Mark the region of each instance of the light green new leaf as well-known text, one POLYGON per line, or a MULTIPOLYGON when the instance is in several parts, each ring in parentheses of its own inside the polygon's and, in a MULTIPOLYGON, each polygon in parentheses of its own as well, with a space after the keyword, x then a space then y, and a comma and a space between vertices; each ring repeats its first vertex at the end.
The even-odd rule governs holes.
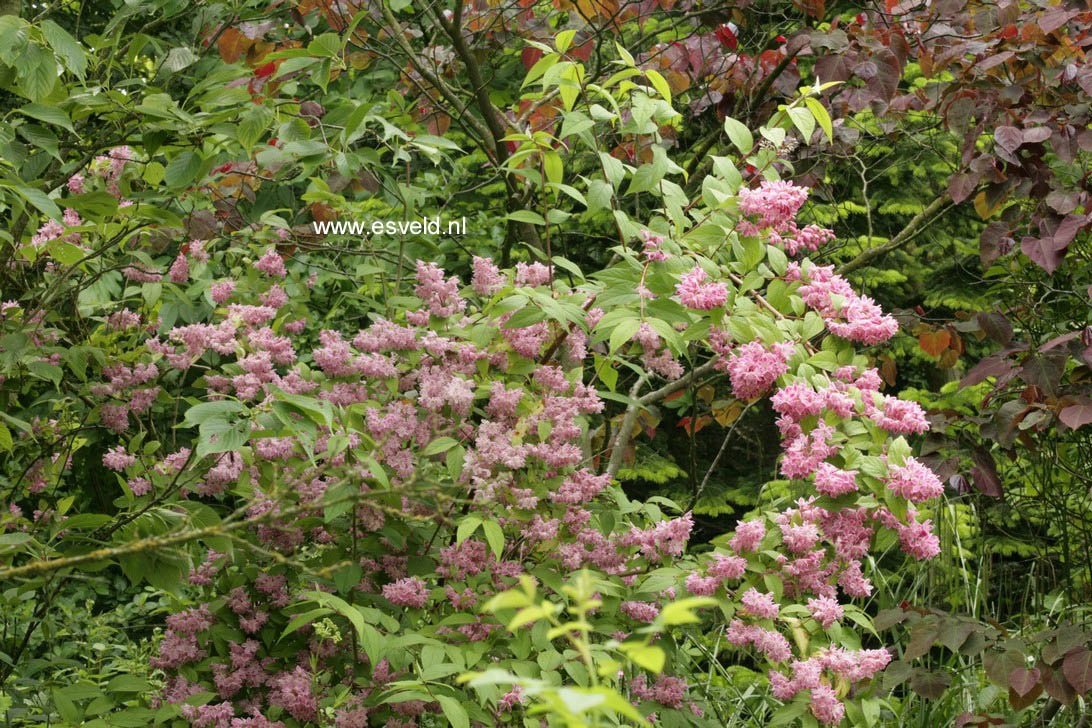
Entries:
POLYGON ((750 154, 754 145, 753 137, 749 129, 740 122, 730 117, 725 117, 724 128, 729 138, 736 147, 742 154, 746 155, 750 154))

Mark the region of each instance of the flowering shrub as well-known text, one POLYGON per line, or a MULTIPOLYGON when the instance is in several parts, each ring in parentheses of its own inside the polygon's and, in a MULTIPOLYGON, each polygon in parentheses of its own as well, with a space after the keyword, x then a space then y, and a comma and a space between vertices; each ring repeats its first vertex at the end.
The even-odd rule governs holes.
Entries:
MULTIPOLYGON (((164 684, 136 714, 150 721, 180 720, 198 728, 518 723, 542 711, 574 724, 599 711, 638 721, 715 725, 720 708, 695 681, 687 630, 719 628, 742 662, 760 665, 781 707, 774 720, 835 725, 861 700, 875 708, 873 679, 893 655, 876 641, 867 648, 848 622, 870 631, 869 619, 855 602, 873 590, 866 559, 875 545, 896 543, 914 560, 932 558, 939 550, 927 503, 942 491, 936 476, 913 457, 904 435, 920 434, 928 427, 915 404, 881 394, 878 372, 852 346, 884 343, 899 327, 869 298, 859 295, 830 267, 789 259, 833 240, 833 232, 795 220, 809 190, 781 179, 780 143, 796 128, 807 143, 817 124, 829 135, 830 120, 808 90, 760 130, 769 146, 730 119, 725 130, 737 145, 747 179, 728 158, 714 158, 714 172, 692 200, 672 178, 685 172, 667 158, 660 135, 678 116, 654 74, 622 61, 626 77, 600 87, 580 86, 584 66, 547 47, 551 72, 528 76, 545 93, 558 92, 564 125, 557 140, 542 133, 510 135, 504 173, 530 179, 546 201, 561 194, 610 210, 618 228, 615 262, 589 275, 551 250, 505 268, 483 255, 470 260, 471 276, 450 275, 436 260, 373 267, 361 321, 326 316, 325 304, 338 295, 361 295, 317 252, 299 251, 299 231, 271 211, 257 225, 189 226, 185 235, 137 235, 145 227, 179 231, 167 214, 139 201, 153 163, 180 175, 178 164, 121 146, 72 175, 54 203, 61 221, 42 219, 12 264, 40 282, 34 302, 3 304, 5 394, 12 401, 46 382, 65 394, 4 418, 18 431, 6 448, 27 462, 10 481, 3 578, 49 579, 50 573, 116 564, 133 583, 147 582, 177 598, 151 662, 164 684), (746 402, 768 398, 782 436, 781 475, 792 481, 793 501, 740 522, 700 555, 689 550, 693 514, 667 500, 634 502, 617 485, 616 476, 643 410, 698 381, 728 373, 725 394, 746 402), (555 141, 601 154, 593 128, 619 125, 653 160, 635 167, 603 153, 602 174, 564 186, 555 165, 555 141), (63 494, 64 475, 79 463, 104 469, 109 506, 63 494), (87 275, 73 301, 88 330, 71 329, 49 302, 68 280, 87 275), (654 200, 651 213, 631 219, 614 202, 632 193, 654 200), (605 97, 625 111, 576 109, 575 87, 584 98, 605 97)), ((548 229, 558 215, 514 210, 511 220, 548 229)), ((310 186, 309 198, 351 208, 322 181, 310 186)), ((283 161, 256 153, 266 173, 283 161)))

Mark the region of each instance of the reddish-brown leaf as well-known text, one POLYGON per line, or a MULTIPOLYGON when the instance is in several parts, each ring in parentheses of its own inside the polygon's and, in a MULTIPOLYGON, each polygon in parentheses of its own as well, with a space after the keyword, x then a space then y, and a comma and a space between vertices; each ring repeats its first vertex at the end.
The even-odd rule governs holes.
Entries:
POLYGON ((1015 710, 1022 710, 1030 705, 1043 693, 1043 687, 1041 683, 1035 683, 1026 695, 1021 695, 1012 688, 1009 688, 1009 702, 1015 710))
POLYGON ((919 336, 919 344, 924 352, 933 357, 937 357, 948 348, 950 341, 950 334, 944 329, 933 332, 928 332, 924 333, 919 336))
POLYGON ((236 63, 241 57, 243 53, 251 43, 243 34, 234 28, 229 27, 221 34, 217 40, 217 48, 221 57, 225 63, 232 64, 236 63))

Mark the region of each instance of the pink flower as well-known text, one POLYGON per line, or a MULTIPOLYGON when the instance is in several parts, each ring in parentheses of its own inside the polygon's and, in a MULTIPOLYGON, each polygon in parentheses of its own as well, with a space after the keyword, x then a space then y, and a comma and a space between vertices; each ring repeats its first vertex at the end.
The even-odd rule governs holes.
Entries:
POLYGON ((419 608, 424 607, 429 598, 429 592, 424 582, 416 577, 406 577, 386 585, 382 589, 383 596, 396 605, 419 608))
POLYGON ((175 283, 182 283, 188 280, 189 276, 189 265, 187 257, 183 253, 179 253, 169 270, 169 276, 171 281, 175 283))
POLYGON ((547 266, 539 262, 535 262, 529 265, 521 262, 516 264, 516 270, 515 281, 517 285, 532 287, 547 285, 551 282, 551 269, 547 266))
POLYGON ((228 279, 212 285, 210 290, 212 299, 215 303, 220 304, 225 303, 231 296, 235 288, 235 281, 228 279))
POLYGON ((885 482, 888 488, 898 495, 907 499, 916 504, 940 496, 943 492, 943 486, 933 472, 912 457, 907 457, 904 466, 889 466, 889 475, 885 482))
POLYGON ((625 601, 620 604, 619 608, 622 613, 636 621, 648 623, 653 622, 659 613, 659 608, 654 604, 638 601, 625 601))
POLYGON ((473 256, 473 267, 472 286, 477 294, 483 296, 491 296, 505 284, 505 279, 491 259, 477 256, 473 256))
POLYGON ((815 472, 815 486, 817 491, 825 495, 835 497, 858 490, 855 477, 858 471, 854 470, 842 470, 831 464, 824 462, 819 465, 815 472))
POLYGON ((691 271, 683 275, 676 287, 676 292, 682 304, 692 308, 702 310, 710 310, 724 305, 728 297, 728 291, 725 285, 720 282, 705 283, 709 276, 704 269, 695 266, 691 271))
POLYGON ((498 701, 498 709, 503 712, 511 711, 516 705, 520 705, 526 702, 521 685, 514 685, 511 690, 503 695, 498 701))
POLYGON ((117 446, 106 453, 103 457, 103 463, 106 467, 119 472, 132 465, 136 462, 136 457, 127 453, 122 446, 117 446))
POLYGON ((280 278, 284 278, 287 274, 283 260, 276 250, 271 249, 262 256, 254 265, 256 269, 270 276, 280 278))
POLYGON ((654 234, 647 230, 641 229, 641 235, 644 241, 643 252, 646 259, 650 261, 657 262, 667 260, 670 256, 661 249, 664 239, 662 236, 654 234))
POLYGON ((830 686, 822 684, 811 689, 811 695, 810 708, 813 715, 822 723, 828 725, 835 725, 841 722, 845 713, 845 707, 838 699, 836 694, 830 686))
POLYGON ((312 678, 303 667, 297 666, 293 671, 282 673, 272 680, 271 684, 273 688, 269 694, 269 700, 271 704, 281 706, 291 715, 299 721, 311 721, 317 716, 318 706, 318 701, 312 690, 312 678))
POLYGON ((807 199, 809 192, 808 188, 797 186, 790 182, 763 180, 758 189, 742 188, 738 194, 739 211, 743 214, 760 218, 757 224, 758 228, 772 228, 778 232, 783 232, 796 215, 799 209, 807 199))
POLYGON ((741 602, 745 611, 757 617, 762 618, 773 619, 777 617, 779 613, 779 609, 771 593, 761 593, 752 587, 742 595, 741 602))
POLYGON ((696 573, 691 573, 686 577, 685 584, 688 591, 692 594, 700 596, 712 596, 720 585, 721 579, 715 576, 702 576, 696 573))
POLYGON ((747 564, 746 559, 738 556, 733 556, 721 554, 717 554, 714 558, 713 562, 708 568, 708 574, 722 580, 733 579, 740 579, 745 572, 747 564))
POLYGON ((729 542, 729 546, 734 550, 740 553, 756 550, 764 537, 766 532, 765 524, 760 520, 744 521, 737 522, 737 526, 735 534, 729 542))
POLYGON ((736 349, 725 364, 723 359, 718 362, 717 369, 728 369, 734 395, 741 400, 748 401, 758 398, 772 385, 777 378, 788 371, 787 361, 793 354, 795 350, 791 343, 775 343, 768 349, 759 341, 752 341, 736 349))
POLYGON ((829 628, 832 624, 842 618, 844 612, 843 608, 835 599, 828 597, 807 599, 807 607, 812 617, 816 619, 821 625, 825 629, 829 628))
POLYGON ((919 560, 925 560, 930 559, 939 554, 940 550, 939 538, 932 531, 931 519, 920 522, 912 522, 908 525, 898 527, 899 537, 901 548, 908 554, 919 560))

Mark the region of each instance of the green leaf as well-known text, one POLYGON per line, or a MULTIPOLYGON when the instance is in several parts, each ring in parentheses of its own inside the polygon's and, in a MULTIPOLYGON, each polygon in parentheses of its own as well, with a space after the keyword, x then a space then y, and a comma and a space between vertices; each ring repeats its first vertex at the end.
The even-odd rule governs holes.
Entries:
POLYGON ((444 436, 431 441, 424 449, 422 453, 425 457, 445 452, 459 443, 453 438, 444 436))
POLYGON ((38 103, 31 103, 23 106, 18 109, 21 113, 47 123, 62 127, 71 132, 75 131, 71 121, 67 114, 61 109, 57 107, 38 103))
POLYGON ((23 532, 12 532, 10 533, 0 534, 0 547, 12 546, 19 545, 28 541, 33 537, 29 533, 23 532))
POLYGON ((466 710, 458 700, 451 696, 443 695, 439 695, 435 698, 440 704, 445 717, 450 725, 454 728, 469 728, 469 717, 466 710))
POLYGON ((62 719, 67 723, 74 725, 80 724, 81 720, 81 712, 74 701, 66 693, 68 689, 56 689, 53 691, 54 703, 62 719))
POLYGON ((25 54, 19 67, 19 84, 22 94, 32 101, 38 101, 48 96, 55 86, 58 75, 57 65, 52 54, 42 51, 40 47, 32 43, 27 46, 25 54))
POLYGON ((55 202, 44 193, 33 187, 20 185, 16 188, 18 193, 26 199, 30 204, 49 217, 59 222, 62 218, 62 214, 55 202))
POLYGON ((665 606, 659 617, 663 624, 670 626, 679 624, 696 623, 702 620, 693 610, 698 608, 717 605, 717 600, 710 597, 691 597, 673 602, 665 606))
POLYGON ((483 522, 482 526, 485 537, 496 559, 500 561, 504 546, 504 539, 503 532, 500 526, 496 521, 490 520, 483 522))
POLYGON ((165 169, 163 165, 158 162, 152 161, 145 166, 142 177, 150 186, 155 187, 164 179, 165 173, 165 169))
POLYGON ((13 447, 13 439, 10 430, 4 425, 0 423, 0 447, 7 451, 11 451, 13 447))
POLYGON ((460 523, 457 529, 457 545, 460 544, 472 535, 482 523, 482 519, 476 515, 468 515, 460 523))
POLYGON ((670 87, 662 75, 656 71, 651 69, 644 72, 646 76, 649 79, 653 86, 660 94, 669 105, 672 101, 670 87))
POLYGON ((176 47, 171 50, 164 61, 163 66, 168 70, 172 72, 178 72, 193 64, 198 60, 198 56, 188 47, 176 47))
POLYGON ((106 684, 106 690, 112 692, 122 692, 145 693, 152 689, 151 685, 144 679, 134 675, 124 674, 113 678, 106 684))
POLYGON ((804 714, 809 704, 801 700, 797 700, 783 706, 774 713, 767 722, 766 726, 777 726, 786 725, 791 723, 804 714))
POLYGON ((815 127, 815 120, 808 108, 796 107, 788 109, 788 114, 793 123, 800 132, 805 144, 809 143, 815 127))
POLYGON ((46 19, 41 23, 40 28, 45 39, 56 55, 61 58, 66 68, 79 78, 83 78, 87 65, 86 55, 81 45, 66 31, 59 25, 52 20, 46 19))
POLYGON ((571 44, 576 32, 574 29, 559 32, 555 39, 555 47, 559 53, 565 53, 571 45, 571 44))
POLYGON ((662 672, 666 658, 664 651, 659 647, 647 645, 640 645, 634 648, 625 649, 628 658, 641 667, 656 673, 662 672))
POLYGON ((363 615, 355 608, 339 596, 325 592, 317 591, 304 591, 303 596, 321 605, 329 608, 348 619, 357 632, 359 637, 363 640, 365 635, 365 621, 363 615))
POLYGON ((166 168, 164 178, 168 187, 173 188, 180 188, 189 186, 194 180, 201 168, 203 161, 199 155, 192 151, 184 151, 169 162, 166 168))
POLYGON ((273 119, 273 111, 262 105, 250 105, 250 107, 240 115, 236 133, 236 137, 242 147, 249 152, 266 131, 273 119))
POLYGON ((86 218, 95 218, 100 219, 114 215, 118 209, 118 200, 104 190, 98 190, 79 195, 66 197, 64 201, 65 206, 74 209, 86 218))
MULTIPOLYGON (((0 16, 0 60, 8 65, 14 65, 28 44, 30 23, 15 15, 0 16)), ((53 22, 46 20, 43 25, 53 22)))
POLYGON ((74 244, 60 240, 55 240, 50 243, 48 250, 52 257, 65 265, 70 266, 75 264, 81 260, 87 253, 74 244))
POLYGON ((827 110, 818 99, 808 96, 805 100, 806 107, 811 111, 814 118, 826 135, 829 141, 833 142, 833 131, 831 118, 827 110))
POLYGON ((611 333, 609 343, 610 353, 614 353, 627 343, 639 329, 641 323, 639 319, 635 318, 623 320, 611 333))
POLYGON ((199 425, 214 418, 221 417, 230 414, 243 411, 246 407, 241 403, 234 400, 221 400, 210 402, 201 403, 191 407, 186 411, 183 426, 192 426, 199 425))
POLYGON ((278 639, 278 641, 282 639, 289 634, 308 624, 312 623, 317 618, 333 613, 334 610, 324 607, 320 607, 298 615, 291 620, 285 628, 278 639))
POLYGON ((540 214, 527 210, 520 210, 508 214, 505 219, 537 225, 546 225, 546 221, 540 214))
POLYGON ((744 155, 750 154, 754 145, 753 137, 749 129, 740 122, 730 117, 726 117, 724 124, 725 131, 729 138, 739 151, 744 155))

